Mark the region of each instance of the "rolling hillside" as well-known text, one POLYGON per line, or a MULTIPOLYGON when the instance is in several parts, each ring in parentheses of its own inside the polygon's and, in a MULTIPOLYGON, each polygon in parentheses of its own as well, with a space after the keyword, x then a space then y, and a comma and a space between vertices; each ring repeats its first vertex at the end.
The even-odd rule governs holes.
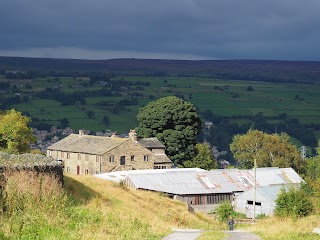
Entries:
POLYGON ((93 60, 63 59, 39 58, 10 57, 0 57, 0 69, 28 71, 26 70, 49 71, 77 71, 81 72, 90 71, 100 72, 101 71, 108 72, 134 74, 168 74, 197 75, 208 76, 212 75, 227 79, 239 79, 248 80, 263 79, 267 80, 307 82, 313 83, 320 82, 320 62, 302 61, 289 61, 255 60, 170 60, 148 59, 125 59, 93 60))

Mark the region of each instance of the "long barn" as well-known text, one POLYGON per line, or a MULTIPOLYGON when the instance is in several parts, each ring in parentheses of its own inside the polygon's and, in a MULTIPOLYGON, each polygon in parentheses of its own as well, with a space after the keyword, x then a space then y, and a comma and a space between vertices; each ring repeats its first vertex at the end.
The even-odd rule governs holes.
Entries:
MULTIPOLYGON (((227 201, 232 202, 237 194, 248 191, 254 187, 254 174, 252 169, 248 170, 230 169, 220 169, 208 171, 196 168, 188 169, 178 169, 169 169, 132 171, 95 175, 98 177, 109 180, 118 181, 122 180, 129 188, 153 191, 164 193, 171 198, 179 200, 193 206, 201 206, 212 209, 222 202, 227 201)), ((304 180, 291 168, 257 168, 256 173, 256 184, 258 187, 263 186, 297 184, 304 180)))

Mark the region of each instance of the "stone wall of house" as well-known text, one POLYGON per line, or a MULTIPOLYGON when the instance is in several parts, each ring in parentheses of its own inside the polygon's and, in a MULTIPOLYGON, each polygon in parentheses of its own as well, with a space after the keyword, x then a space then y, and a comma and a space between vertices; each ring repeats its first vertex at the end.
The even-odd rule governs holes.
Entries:
POLYGON ((131 140, 125 142, 108 152, 103 156, 103 160, 101 166, 102 172, 119 171, 123 170, 154 169, 154 163, 152 159, 153 153, 149 150, 137 143, 131 140), (124 164, 121 163, 121 158, 124 159, 124 164))
POLYGON ((154 166, 155 169, 171 169, 173 165, 172 163, 155 163, 154 166))
POLYGON ((68 152, 54 151, 47 151, 47 155, 52 157, 56 159, 61 159, 64 164, 64 172, 77 175, 92 175, 106 172, 139 169, 154 169, 154 163, 152 157, 153 153, 139 144, 131 140, 126 141, 103 155, 99 155, 79 153, 68 152), (121 157, 124 158, 124 165, 121 164, 121 157))

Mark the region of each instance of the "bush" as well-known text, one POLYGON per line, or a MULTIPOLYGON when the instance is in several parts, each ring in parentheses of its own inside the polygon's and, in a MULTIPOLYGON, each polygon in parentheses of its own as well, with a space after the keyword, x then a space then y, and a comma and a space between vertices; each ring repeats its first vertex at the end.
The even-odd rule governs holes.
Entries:
POLYGON ((275 201, 276 202, 275 215, 280 216, 288 216, 294 218, 302 217, 308 215, 312 212, 313 208, 312 202, 310 200, 302 189, 295 189, 293 187, 286 191, 285 188, 282 188, 280 193, 275 201))
POLYGON ((221 221, 227 221, 228 218, 233 215, 234 211, 232 206, 231 203, 227 202, 223 202, 216 210, 216 212, 218 215, 218 219, 221 221))

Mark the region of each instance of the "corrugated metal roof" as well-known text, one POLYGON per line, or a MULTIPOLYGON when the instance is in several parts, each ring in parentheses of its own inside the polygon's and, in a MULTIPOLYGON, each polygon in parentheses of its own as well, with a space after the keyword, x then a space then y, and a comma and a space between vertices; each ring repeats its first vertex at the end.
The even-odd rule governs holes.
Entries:
POLYGON ((118 171, 107 173, 98 174, 94 175, 95 177, 116 182, 120 182, 120 181, 125 179, 128 175, 132 175, 136 174, 140 175, 147 174, 154 174, 170 172, 205 172, 207 171, 199 168, 173 168, 171 169, 154 169, 136 170, 122 171, 118 171))
POLYGON ((61 151, 81 153, 96 154, 103 154, 124 142, 129 140, 129 138, 107 137, 102 136, 82 135, 80 138, 78 134, 70 134, 70 135, 56 143, 55 143, 47 148, 49 150, 56 150, 61 151))
POLYGON ((280 192, 281 188, 285 187, 282 185, 272 185, 274 186, 270 186, 258 187, 257 190, 258 191, 264 196, 270 200, 273 201, 275 200, 277 196, 280 192))
MULTIPOLYGON (((267 186, 257 187, 256 190, 258 192, 263 196, 272 202, 274 202, 274 201, 279 193, 280 193, 281 189, 284 188, 285 188, 287 191, 290 186, 286 185, 270 185, 272 186, 267 186)), ((253 195, 250 193, 253 193, 254 189, 250 189, 249 191, 241 193, 237 195, 236 194, 236 198, 240 199, 249 194, 250 197, 246 200, 251 200, 253 195)))
MULTIPOLYGON (((249 190, 254 186, 254 175, 253 170, 225 169, 220 169, 208 171, 196 169, 180 169, 167 169, 135 171, 128 171, 124 173, 119 172, 118 174, 123 176, 126 180, 131 182, 137 189, 144 189, 181 195, 196 194, 224 193, 241 192, 249 190)), ((266 186, 299 183, 304 180, 291 168, 257 168, 257 186, 266 186), (290 182, 285 182, 284 178, 290 178, 290 182)), ((109 177, 117 173, 109 173, 107 174, 100 174, 102 179, 104 175, 109 177)))

